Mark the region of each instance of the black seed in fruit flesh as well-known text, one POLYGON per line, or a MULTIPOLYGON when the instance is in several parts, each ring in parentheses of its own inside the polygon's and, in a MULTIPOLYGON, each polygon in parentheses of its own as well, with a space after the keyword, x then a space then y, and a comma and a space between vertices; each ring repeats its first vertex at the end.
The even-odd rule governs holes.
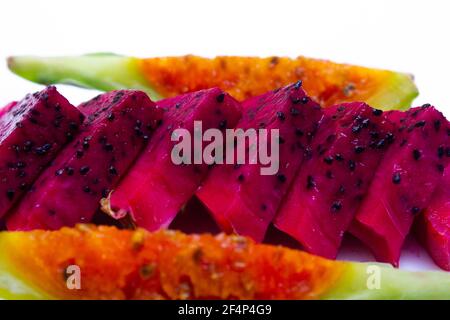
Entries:
POLYGON ((413 152, 413 157, 416 161, 420 159, 421 158, 421 154, 420 150, 416 149, 414 149, 413 152))
POLYGON ((90 170, 89 166, 82 166, 80 169, 80 174, 82 175, 86 175, 89 171, 90 170))
POLYGON ((392 181, 395 184, 400 184, 401 180, 401 176, 400 173, 397 172, 393 174, 392 181))
POLYGON ((334 203, 333 201, 333 205, 332 203, 331 209, 333 212, 337 212, 341 210, 342 208, 342 203, 339 201, 335 201, 334 203))
POLYGON ((220 93, 216 98, 216 101, 220 103, 222 103, 224 101, 225 95, 224 93, 220 93))

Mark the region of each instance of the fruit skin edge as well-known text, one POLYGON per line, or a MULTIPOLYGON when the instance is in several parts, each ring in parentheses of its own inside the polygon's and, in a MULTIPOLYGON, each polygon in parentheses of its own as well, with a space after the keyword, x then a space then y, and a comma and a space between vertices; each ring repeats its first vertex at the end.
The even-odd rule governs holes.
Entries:
POLYGON ((5 248, 3 241, 0 241, 0 300, 29 300, 54 299, 56 298, 47 294, 35 286, 31 283, 28 283, 26 277, 22 276, 17 267, 13 265, 11 257, 6 254, 8 252, 5 248))
MULTIPOLYGON (((141 90, 149 94, 150 98, 155 101, 162 99, 164 95, 158 92, 156 88, 146 79, 143 73, 142 64, 143 59, 118 55, 110 53, 95 53, 78 56, 56 57, 51 58, 30 56, 9 57, 7 61, 8 67, 12 72, 28 80, 46 85, 59 83, 73 85, 80 87, 96 89, 106 91, 131 88, 141 90)), ((383 84, 374 95, 364 101, 373 107, 385 110, 395 109, 402 110, 408 109, 419 93, 411 75, 404 73, 389 71, 392 75, 383 84)))
MULTIPOLYGON (((249 240, 249 244, 255 248, 260 248, 259 252, 269 250, 273 254, 275 249, 284 251, 288 256, 286 261, 292 261, 285 265, 291 267, 296 265, 301 268, 305 265, 306 273, 311 264, 320 266, 325 275, 316 274, 309 278, 314 287, 305 297, 315 299, 450 299, 450 274, 445 272, 413 272, 395 269, 383 264, 333 261, 314 256, 300 251, 278 247, 256 244, 249 240), (369 274, 368 267, 378 269, 381 276, 381 285, 379 289, 369 289, 367 283, 369 274), (300 264, 295 263, 295 257, 305 262, 300 264), (324 278, 328 280, 325 284, 321 282, 324 278)), ((222 241, 227 241, 234 236, 218 236, 219 238, 206 235, 186 235, 179 232, 165 231, 150 234, 140 229, 136 231, 120 231, 112 227, 99 227, 83 225, 79 225, 74 228, 64 228, 59 231, 15 232, 0 232, 0 299, 49 299, 80 298, 76 294, 72 296, 68 295, 51 294, 40 289, 39 284, 33 282, 37 275, 26 275, 31 270, 26 270, 17 265, 16 259, 20 260, 25 248, 33 242, 38 241, 45 243, 54 236, 61 236, 67 241, 74 236, 79 239, 81 244, 90 244, 91 242, 83 242, 83 234, 90 231, 92 236, 105 236, 109 234, 109 239, 115 242, 114 238, 132 242, 136 235, 150 235, 151 240, 159 239, 172 241, 172 245, 179 241, 188 243, 203 245, 194 239, 204 237, 204 245, 212 242, 212 247, 220 245, 222 241)), ((102 243, 98 241, 97 246, 102 243)), ((32 244, 28 249, 33 248, 32 244)))
POLYGON ((163 97, 148 85, 147 81, 140 73, 138 67, 139 59, 135 58, 130 58, 108 53, 95 53, 76 57, 58 58, 16 57, 11 57, 7 59, 8 68, 13 72, 28 80, 46 85, 58 83, 72 85, 84 88, 88 88, 97 89, 103 91, 110 91, 130 88, 140 90, 146 92, 152 100, 161 100, 163 97))
POLYGON ((406 110, 410 108, 414 99, 420 94, 416 86, 412 80, 412 76, 407 74, 401 73, 394 73, 389 83, 387 83, 373 96, 365 102, 375 108, 382 108, 385 110, 406 110), (390 88, 395 86, 396 90, 390 90, 390 88), (398 98, 400 95, 401 99, 398 98))

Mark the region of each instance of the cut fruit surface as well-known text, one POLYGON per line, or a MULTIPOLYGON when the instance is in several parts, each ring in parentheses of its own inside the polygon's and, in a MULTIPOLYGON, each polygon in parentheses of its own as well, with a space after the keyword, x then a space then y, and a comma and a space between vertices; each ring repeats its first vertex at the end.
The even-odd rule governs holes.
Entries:
POLYGON ((58 153, 76 134, 84 116, 51 86, 42 91, 28 95, 21 101, 12 103, 0 110, 0 157, 0 218, 7 213, 28 190, 39 175, 50 163, 58 153))
POLYGON ((417 220, 416 225, 420 240, 426 247, 430 255, 438 266, 445 270, 450 271, 450 166, 447 166, 442 180, 436 189, 430 202, 430 204, 422 215, 417 220))
POLYGON ((387 136, 393 132, 395 126, 382 114, 381 110, 374 109, 363 103, 355 102, 336 106, 325 109, 325 118, 320 125, 312 146, 312 157, 304 161, 296 178, 277 215, 275 222, 276 227, 298 240, 308 252, 331 258, 336 258, 343 236, 347 230, 372 180, 373 175, 389 144, 387 136))
POLYGON ((344 102, 363 101, 376 108, 395 109, 407 109, 418 92, 411 76, 403 73, 362 67, 303 57, 293 59, 285 57, 271 57, 267 58, 223 56, 210 59, 191 55, 183 56, 140 59, 109 54, 91 54, 82 56, 46 58, 36 57, 12 57, 8 59, 8 66, 15 73, 29 80, 45 84, 54 83, 66 83, 104 90, 131 88, 145 90, 154 100, 217 86, 233 95, 237 100, 243 100, 289 84, 300 80, 304 82, 305 89, 311 97, 325 107, 344 102))
POLYGON ((236 127, 242 131, 240 142, 236 138, 234 160, 233 164, 228 163, 214 168, 196 195, 210 211, 217 223, 227 232, 235 232, 241 235, 249 236, 258 241, 262 241, 268 226, 272 221, 280 204, 304 158, 310 155, 310 145, 323 114, 320 106, 309 98, 301 88, 301 82, 259 96, 251 98, 243 102, 243 116, 236 127), (247 162, 237 163, 238 154, 244 151, 255 150, 255 155, 248 152, 247 159, 253 159, 254 163, 247 162), (273 156, 271 162, 263 164, 259 155, 264 154, 263 147, 273 156), (279 167, 273 172, 262 172, 275 164, 279 167), (254 128, 266 129, 268 133, 257 136, 261 131, 254 128), (278 129, 279 139, 274 141, 273 133, 278 129), (254 130, 254 137, 250 134, 246 137, 247 130, 254 130), (279 145, 279 152, 275 153, 274 145, 279 145))
POLYGON ((75 228, 66 228, 56 231, 0 232, 0 298, 7 299, 450 299, 450 274, 443 272, 407 272, 380 265, 331 261, 299 251, 276 246, 257 244, 245 237, 218 235, 188 235, 172 231, 147 232, 142 229, 134 230, 119 230, 113 227, 99 227, 80 225, 75 228), (377 271, 381 278, 381 286, 375 290, 368 287, 368 273, 377 271), (73 289, 78 283, 79 289, 73 289))
POLYGON ((14 102, 11 102, 5 106, 1 108, 0 109, 0 118, 9 111, 17 104, 17 101, 12 101, 14 102))
POLYGON ((63 150, 37 180, 32 188, 8 217, 7 226, 9 230, 52 229, 57 229, 63 226, 71 226, 80 222, 89 222, 99 206, 100 199, 107 196, 119 180, 127 171, 147 143, 162 116, 162 110, 157 108, 144 92, 132 90, 123 90, 110 92, 99 96, 79 106, 87 118, 81 127, 81 131, 77 138, 63 150))
POLYGON ((359 209, 350 229, 351 233, 360 239, 371 248, 377 260, 398 266, 401 248, 415 218, 428 207, 432 195, 442 176, 449 159, 444 153, 445 149, 449 142, 447 126, 447 121, 440 112, 428 104, 422 107, 414 108, 405 113, 393 111, 388 116, 398 127, 393 136, 395 142, 391 145, 377 170, 368 192, 359 209))
POLYGON ((204 162, 202 150, 200 154, 200 163, 193 163, 196 161, 194 139, 200 142, 202 138, 194 125, 195 121, 199 123, 203 132, 209 129, 220 129, 222 135, 227 128, 233 128, 241 117, 241 106, 234 98, 217 88, 213 88, 159 101, 158 106, 166 111, 161 126, 156 132, 149 145, 123 180, 112 193, 103 209, 114 217, 120 219, 129 214, 136 225, 151 230, 168 227, 184 204, 191 198, 208 172, 208 164, 204 162), (187 145, 192 150, 189 157, 186 153, 188 162, 175 164, 172 157, 173 151, 179 143, 185 143, 188 138, 187 145), (176 133, 176 129, 183 129, 190 137, 176 133), (181 137, 176 139, 172 137, 181 137))

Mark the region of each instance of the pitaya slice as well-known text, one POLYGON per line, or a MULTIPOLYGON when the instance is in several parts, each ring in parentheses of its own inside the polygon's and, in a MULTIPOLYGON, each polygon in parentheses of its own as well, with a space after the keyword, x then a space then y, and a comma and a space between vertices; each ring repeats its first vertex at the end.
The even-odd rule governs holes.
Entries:
POLYGON ((442 151, 443 146, 449 142, 448 132, 444 129, 447 121, 439 111, 427 104, 404 113, 396 111, 389 113, 389 118, 398 124, 398 128, 395 134, 395 141, 389 149, 377 170, 367 195, 360 207, 349 231, 371 248, 377 260, 398 266, 400 253, 405 238, 409 232, 414 218, 428 206, 431 196, 443 174, 448 159, 442 151))
POLYGON ((8 230, 27 230, 40 228, 47 229, 57 229, 63 226, 71 226, 80 222, 89 222, 99 205, 101 198, 106 196, 128 169, 145 146, 149 136, 162 116, 162 110, 156 107, 144 92, 129 90, 108 92, 82 104, 79 108, 87 115, 87 119, 82 126, 82 133, 58 155, 53 164, 39 178, 7 221, 8 230))
POLYGON ((442 180, 436 189, 429 206, 416 222, 417 231, 420 239, 427 249, 430 255, 438 266, 445 270, 450 271, 450 166, 447 166, 442 180))
MULTIPOLYGON (((309 98, 301 88, 301 82, 297 83, 250 99, 243 103, 244 115, 237 127, 246 130, 250 128, 265 128, 269 130, 269 135, 271 129, 279 129, 279 172, 274 175, 262 175, 260 169, 264 166, 259 163, 255 164, 233 165, 229 164, 214 168, 196 195, 210 211, 213 217, 223 230, 251 237, 257 241, 262 241, 268 227, 275 215, 280 204, 305 156, 311 153, 309 145, 323 114, 320 106, 309 98)), ((271 150, 271 143, 268 143, 268 150, 271 150)))
POLYGON ((171 141, 172 132, 178 128, 185 128, 194 136, 194 121, 202 121, 202 131, 212 128, 219 128, 223 131, 227 128, 233 128, 241 116, 241 106, 234 98, 217 88, 212 88, 171 98, 158 102, 159 106, 167 111, 163 120, 163 125, 156 133, 147 149, 139 158, 137 162, 124 179, 111 195, 109 202, 103 209, 114 217, 119 219, 129 215, 138 226, 151 230, 168 227, 180 209, 193 195, 208 171, 208 164, 187 164, 175 165, 170 158, 173 146, 179 142, 171 141))
POLYGON ((313 142, 313 156, 304 162, 275 220, 276 227, 285 232, 300 242, 307 251, 329 258, 335 258, 341 243, 343 235, 348 228, 370 184, 371 180, 388 144, 394 128, 391 122, 383 115, 381 110, 373 109, 366 104, 355 102, 332 107, 324 110, 326 117, 319 127, 317 135, 313 142))
POLYGON ((49 87, 40 92, 28 95, 20 102, 10 104, 1 110, 0 123, 0 215, 1 218, 21 197, 44 169, 54 158, 60 150, 76 133, 83 119, 83 115, 62 96, 57 91, 55 87, 49 87))

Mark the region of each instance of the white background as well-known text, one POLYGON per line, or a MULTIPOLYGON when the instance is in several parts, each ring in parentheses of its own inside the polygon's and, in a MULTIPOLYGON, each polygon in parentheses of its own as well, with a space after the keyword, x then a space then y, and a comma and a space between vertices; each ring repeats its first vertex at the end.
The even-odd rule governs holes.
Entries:
MULTIPOLYGON (((39 87, 11 75, 5 67, 4 58, 9 55, 27 54, 44 55, 77 54, 100 51, 142 56, 177 55, 190 53, 209 56, 230 54, 241 55, 285 55, 292 56, 303 55, 362 65, 398 70, 414 74, 421 93, 416 103, 431 102, 450 116, 450 101, 447 77, 450 71, 450 5, 448 0, 378 0, 374 1, 352 0, 329 1, 319 0, 297 1, 274 0, 180 1, 169 0, 159 1, 129 0, 87 1, 37 0, 33 1, 13 0, 0 0, 0 104, 5 103, 39 87)), ((67 94, 70 100, 77 102, 93 94, 85 91, 65 89, 63 93, 67 94)))
MULTIPOLYGON (((450 94, 448 77, 450 73, 450 10, 449 1, 443 0, 416 1, 412 0, 381 0, 373 1, 351 0, 330 1, 316 0, 302 1, 266 0, 252 1, 237 0, 217 1, 141 1, 133 0, 85 1, 37 0, 33 1, 11 0, 0 0, 0 104, 19 99, 27 93, 38 90, 39 86, 16 77, 6 69, 5 58, 10 55, 68 55, 99 51, 141 56, 181 55, 190 53, 207 56, 222 55, 285 55, 294 57, 300 55, 329 59, 337 61, 414 73, 421 94, 414 104, 433 103, 449 117, 450 113, 450 94)), ((427 256, 413 245, 407 247, 403 259, 403 265, 409 268, 433 267, 427 256)), ((95 92, 74 88, 60 86, 60 90, 74 104, 93 96, 95 92)), ((352 256, 353 249, 346 249, 342 257, 352 256)), ((368 257, 364 252, 360 257, 368 257)))

